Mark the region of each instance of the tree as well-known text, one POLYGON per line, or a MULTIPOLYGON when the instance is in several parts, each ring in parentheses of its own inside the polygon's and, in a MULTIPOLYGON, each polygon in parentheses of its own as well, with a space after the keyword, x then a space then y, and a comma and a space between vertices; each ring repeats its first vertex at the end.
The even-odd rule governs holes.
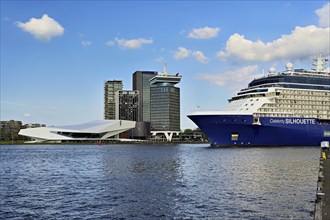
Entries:
POLYGON ((186 134, 193 132, 192 129, 185 129, 183 133, 186 134))

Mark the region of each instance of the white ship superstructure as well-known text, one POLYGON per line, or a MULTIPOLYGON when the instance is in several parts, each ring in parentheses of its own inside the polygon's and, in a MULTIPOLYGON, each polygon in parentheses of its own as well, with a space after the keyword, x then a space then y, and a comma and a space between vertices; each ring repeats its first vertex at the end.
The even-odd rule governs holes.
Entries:
MULTIPOLYGON (((275 69, 270 67, 269 75, 265 81, 269 81, 269 79, 274 78, 279 79, 268 83, 261 80, 260 85, 250 86, 246 89, 241 90, 238 95, 229 100, 229 105, 223 110, 227 111, 231 111, 251 113, 256 117, 296 117, 309 118, 330 119, 330 84, 315 84, 292 82, 281 82, 281 77, 290 76, 290 77, 294 76, 303 79, 303 77, 312 77, 315 79, 329 79, 330 74, 329 70, 324 70, 324 64, 326 60, 321 58, 321 56, 313 60, 316 68, 310 71, 302 70, 293 70, 291 62, 286 65, 287 71, 275 75, 275 69)), ((324 81, 325 83, 330 82, 328 81, 324 81)))

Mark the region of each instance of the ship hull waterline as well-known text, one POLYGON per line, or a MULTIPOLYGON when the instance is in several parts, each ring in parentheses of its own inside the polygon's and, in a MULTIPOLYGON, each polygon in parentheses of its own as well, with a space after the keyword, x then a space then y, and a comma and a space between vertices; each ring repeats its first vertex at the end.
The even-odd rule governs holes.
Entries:
POLYGON ((209 139, 211 146, 294 146, 319 146, 322 141, 330 141, 330 125, 329 120, 325 123, 314 118, 261 117, 257 120, 251 115, 233 115, 187 115, 205 134, 209 139))

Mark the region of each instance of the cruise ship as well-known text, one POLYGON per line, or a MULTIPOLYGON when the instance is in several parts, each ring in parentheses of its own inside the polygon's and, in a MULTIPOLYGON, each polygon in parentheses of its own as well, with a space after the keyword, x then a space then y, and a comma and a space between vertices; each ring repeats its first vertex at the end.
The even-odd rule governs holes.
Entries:
POLYGON ((241 90, 229 100, 228 106, 223 111, 202 111, 191 113, 188 116, 205 134, 209 139, 211 146, 307 146, 319 146, 322 141, 330 141, 330 73, 329 68, 325 69, 326 60, 321 55, 313 60, 314 68, 309 70, 301 69, 294 69, 292 63, 286 64, 286 70, 277 74, 275 68, 270 67, 268 76, 252 80, 248 85, 248 87, 241 90))

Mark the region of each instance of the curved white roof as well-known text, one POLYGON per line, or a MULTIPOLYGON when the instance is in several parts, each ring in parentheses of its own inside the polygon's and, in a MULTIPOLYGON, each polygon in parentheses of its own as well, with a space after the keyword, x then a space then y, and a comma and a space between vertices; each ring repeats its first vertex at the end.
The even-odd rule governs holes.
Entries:
POLYGON ((62 129, 75 130, 79 132, 85 132, 96 133, 100 133, 108 130, 108 128, 114 125, 119 122, 120 122, 120 120, 97 120, 98 121, 94 121, 76 125, 72 125, 56 126, 56 128, 62 129))
POLYGON ((123 132, 131 129, 135 127, 136 122, 132 121, 120 120, 99 120, 77 125, 69 125, 48 127, 30 128, 20 130, 19 134, 25 136, 32 138, 38 141, 50 141, 73 140, 82 140, 101 139, 105 139, 123 132))

